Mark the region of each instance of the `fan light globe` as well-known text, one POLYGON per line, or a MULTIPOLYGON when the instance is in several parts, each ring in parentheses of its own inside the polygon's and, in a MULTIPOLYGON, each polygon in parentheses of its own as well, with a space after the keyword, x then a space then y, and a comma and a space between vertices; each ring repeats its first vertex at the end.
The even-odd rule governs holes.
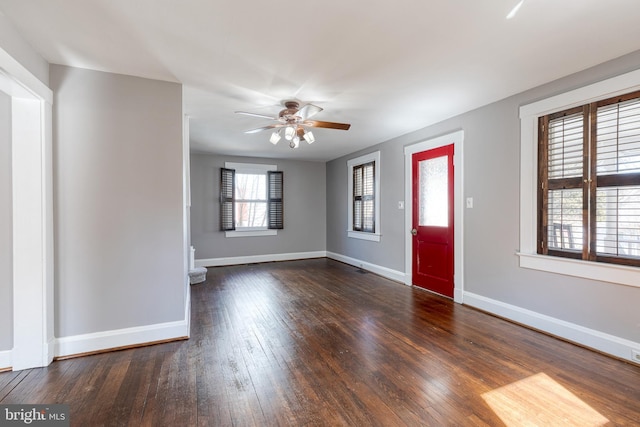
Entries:
POLYGON ((276 145, 279 141, 281 138, 279 131, 277 132, 273 132, 269 140, 272 144, 276 145))
POLYGON ((304 134, 304 138, 308 144, 312 144, 315 140, 315 138, 312 132, 310 131, 309 131, 304 134))
POLYGON ((285 138, 290 141, 292 140, 296 132, 294 128, 290 126, 288 126, 285 131, 285 138))

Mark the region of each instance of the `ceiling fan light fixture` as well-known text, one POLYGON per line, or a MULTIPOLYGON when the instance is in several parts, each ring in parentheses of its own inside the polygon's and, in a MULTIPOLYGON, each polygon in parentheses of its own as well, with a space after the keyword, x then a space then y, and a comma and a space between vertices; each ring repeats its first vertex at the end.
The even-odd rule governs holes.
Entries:
POLYGON ((290 141, 293 139, 296 133, 296 131, 293 127, 289 126, 285 129, 285 138, 290 141))
POLYGON ((330 129, 349 130, 351 124, 313 120, 308 119, 323 110, 321 107, 308 103, 301 107, 299 101, 293 100, 287 100, 282 102, 285 108, 279 112, 277 116, 273 117, 267 115, 242 111, 236 111, 236 113, 251 116, 273 120, 277 123, 245 131, 246 134, 251 134, 267 130, 272 130, 269 140, 273 145, 277 144, 283 136, 289 143, 289 147, 293 149, 298 148, 303 138, 308 144, 314 143, 316 139, 312 132, 306 130, 307 127, 326 128, 330 129))
POLYGON ((269 140, 272 144, 276 145, 280 140, 281 138, 279 129, 278 131, 274 131, 271 135, 269 140))
POLYGON ((310 131, 306 131, 308 132, 305 132, 303 137, 308 144, 313 144, 311 143, 315 142, 315 138, 312 132, 310 131))

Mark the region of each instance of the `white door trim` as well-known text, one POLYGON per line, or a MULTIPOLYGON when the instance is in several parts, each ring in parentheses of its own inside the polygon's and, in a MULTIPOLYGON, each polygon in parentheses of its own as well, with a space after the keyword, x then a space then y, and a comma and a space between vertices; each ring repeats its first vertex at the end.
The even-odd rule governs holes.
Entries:
POLYGON ((46 366, 53 360, 54 322, 54 292, 52 153, 52 110, 53 92, 5 51, 0 48, 0 89, 12 96, 12 187, 13 229, 13 347, 11 353, 12 370, 18 370, 46 366))
POLYGON ((464 130, 457 131, 404 147, 405 161, 405 223, 407 227, 405 235, 405 284, 412 286, 412 261, 413 257, 411 229, 413 205, 412 196, 413 181, 412 176, 412 155, 421 152, 447 145, 454 144, 454 302, 463 303, 464 278, 463 271, 463 202, 464 198, 463 185, 463 150, 464 130))

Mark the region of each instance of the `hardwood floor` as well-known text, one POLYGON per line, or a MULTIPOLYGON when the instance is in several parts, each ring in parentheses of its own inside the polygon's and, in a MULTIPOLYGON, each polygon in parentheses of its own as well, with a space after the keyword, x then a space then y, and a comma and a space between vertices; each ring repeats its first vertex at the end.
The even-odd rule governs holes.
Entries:
POLYGON ((640 426, 640 366, 617 360, 521 327, 436 296, 398 284, 329 259, 313 260, 213 268, 209 269, 206 282, 192 287, 192 319, 190 340, 59 361, 46 368, 0 373, 0 403, 69 403, 72 426, 272 426, 400 426, 601 425, 640 426))

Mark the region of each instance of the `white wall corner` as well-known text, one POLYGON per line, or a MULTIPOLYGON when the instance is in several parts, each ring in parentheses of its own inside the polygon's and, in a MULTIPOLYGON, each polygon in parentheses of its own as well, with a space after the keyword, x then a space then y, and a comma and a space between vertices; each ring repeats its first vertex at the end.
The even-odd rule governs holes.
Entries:
POLYGON ((53 308, 53 199, 52 195, 51 106, 41 99, 12 97, 12 175, 13 197, 13 311, 14 320, 13 369, 18 370, 46 366, 52 361, 52 353, 49 348, 52 337, 54 317, 53 308))
POLYGON ((184 321, 186 325, 186 334, 185 336, 190 338, 190 331, 191 309, 191 288, 189 279, 187 277, 186 282, 187 282, 186 286, 187 292, 186 290, 185 307, 185 317, 184 321))
POLYGON ((469 292, 464 292, 464 300, 465 304, 496 315, 545 332, 595 350, 626 360, 632 361, 632 349, 640 349, 640 343, 591 329, 569 322, 486 297, 469 292))

